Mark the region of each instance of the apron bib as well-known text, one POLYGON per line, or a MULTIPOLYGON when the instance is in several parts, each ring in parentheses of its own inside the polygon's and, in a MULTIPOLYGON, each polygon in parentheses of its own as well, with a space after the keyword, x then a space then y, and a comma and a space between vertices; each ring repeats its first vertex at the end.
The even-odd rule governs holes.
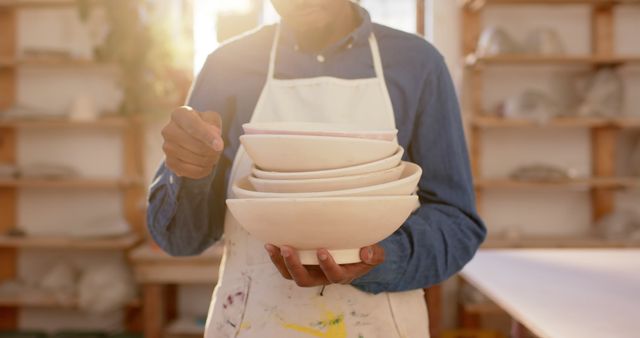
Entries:
MULTIPOLYGON (((330 338, 429 338, 427 311, 422 289, 395 293, 368 294, 348 285, 328 285, 321 294, 322 287, 300 288, 292 281, 284 279, 272 264, 264 248, 264 244, 247 233, 227 210, 224 228, 225 250, 220 269, 219 279, 210 305, 205 334, 205 338, 299 338, 311 337, 330 338)), ((251 122, 313 122, 349 124, 376 129, 395 128, 394 112, 386 85, 377 42, 373 34, 369 38, 376 77, 367 79, 349 80, 328 77, 288 80, 274 79, 274 73, 280 30, 278 25, 271 50, 267 80, 252 116, 251 122)), ((252 162, 241 145, 233 162, 227 194, 228 198, 235 198, 230 186, 238 179, 250 174, 252 162)))

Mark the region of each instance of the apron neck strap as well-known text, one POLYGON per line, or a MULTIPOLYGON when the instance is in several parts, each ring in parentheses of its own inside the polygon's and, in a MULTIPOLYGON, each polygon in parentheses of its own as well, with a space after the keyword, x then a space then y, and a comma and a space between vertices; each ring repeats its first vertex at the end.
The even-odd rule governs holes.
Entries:
MULTIPOLYGON (((379 48, 376 37, 372 32, 368 39, 371 52, 376 77, 382 79, 384 82, 384 72, 381 58, 379 48)), ((272 45, 270 53, 270 57, 268 69, 268 80, 274 79, 275 73, 275 66, 277 55, 277 48, 279 43, 281 32, 281 25, 277 23, 275 34, 272 45)))

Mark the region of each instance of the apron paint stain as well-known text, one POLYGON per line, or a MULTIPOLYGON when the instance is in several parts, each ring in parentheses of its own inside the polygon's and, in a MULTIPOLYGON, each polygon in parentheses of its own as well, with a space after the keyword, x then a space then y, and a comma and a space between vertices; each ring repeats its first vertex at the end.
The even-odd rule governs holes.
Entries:
POLYGON ((325 330, 321 330, 290 323, 284 323, 282 324, 284 328, 307 334, 319 338, 347 338, 347 332, 343 315, 337 315, 329 311, 325 312, 323 320, 317 322, 312 326, 317 326, 325 330))

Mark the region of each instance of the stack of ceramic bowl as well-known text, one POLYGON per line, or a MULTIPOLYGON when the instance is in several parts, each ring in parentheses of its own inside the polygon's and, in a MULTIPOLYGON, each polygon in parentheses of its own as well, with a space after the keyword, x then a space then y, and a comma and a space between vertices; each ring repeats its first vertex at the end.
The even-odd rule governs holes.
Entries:
POLYGON ((238 222, 251 234, 262 241, 276 245, 288 245, 298 249, 303 264, 317 264, 316 252, 317 248, 327 248, 338 264, 360 262, 359 249, 378 242, 387 237, 400 227, 419 204, 415 191, 422 172, 421 168, 415 164, 401 161, 404 151, 396 142, 397 130, 359 130, 352 126, 341 126, 311 123, 255 123, 243 125, 245 133, 240 139, 243 146, 255 164, 249 176, 239 178, 232 186, 236 198, 226 201, 229 209, 238 222))

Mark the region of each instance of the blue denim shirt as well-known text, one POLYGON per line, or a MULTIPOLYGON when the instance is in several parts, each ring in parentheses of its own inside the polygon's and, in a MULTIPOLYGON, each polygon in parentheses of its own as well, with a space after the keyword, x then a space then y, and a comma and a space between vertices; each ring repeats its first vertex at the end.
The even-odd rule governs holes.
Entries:
MULTIPOLYGON (((400 145, 406 149, 405 159, 418 164, 423 170, 418 192, 421 205, 398 231, 380 243, 385 250, 385 262, 354 282, 354 286, 370 293, 400 291, 421 288, 441 282, 459 271, 472 257, 485 237, 486 229, 476 212, 473 186, 457 97, 452 81, 443 59, 436 49, 422 38, 373 23, 364 9, 359 8, 363 23, 351 34, 322 52, 325 62, 319 62, 317 56, 299 51, 293 33, 284 25, 277 55, 276 77, 285 79, 327 76, 349 79, 369 78, 374 76, 373 63, 367 38, 373 31, 380 46, 386 82, 392 100, 400 145)), ((148 228, 154 240, 168 253, 176 256, 197 255, 221 238, 224 224, 226 191, 231 164, 239 145, 242 124, 249 121, 266 79, 269 54, 276 26, 266 26, 223 45, 209 56, 192 89, 188 104, 200 111, 212 110, 221 113, 223 121, 223 138, 227 146, 218 165, 208 177, 198 180, 179 178, 162 163, 150 188, 148 215, 148 228)))

